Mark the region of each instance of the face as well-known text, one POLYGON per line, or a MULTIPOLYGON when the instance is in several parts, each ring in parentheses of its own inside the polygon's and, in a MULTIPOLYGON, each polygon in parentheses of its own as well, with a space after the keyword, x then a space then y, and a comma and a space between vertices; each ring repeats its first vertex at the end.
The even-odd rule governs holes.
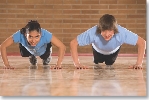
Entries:
POLYGON ((112 38, 114 34, 114 30, 104 30, 106 31, 102 31, 101 34, 106 41, 108 41, 112 38))
POLYGON ((36 46, 39 41, 40 41, 41 35, 40 33, 35 30, 33 31, 32 31, 26 34, 26 36, 28 43, 32 46, 36 46))

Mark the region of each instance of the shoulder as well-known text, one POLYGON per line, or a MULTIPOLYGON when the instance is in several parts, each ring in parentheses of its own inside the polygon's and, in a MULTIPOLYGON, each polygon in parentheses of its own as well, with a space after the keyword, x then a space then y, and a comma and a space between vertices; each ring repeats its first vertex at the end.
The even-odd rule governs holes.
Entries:
POLYGON ((20 36, 20 38, 24 36, 25 35, 21 34, 20 30, 19 30, 11 36, 19 38, 20 36))
POLYGON ((20 42, 25 39, 23 34, 21 34, 20 30, 18 31, 12 35, 12 37, 15 43, 16 41, 16 43, 19 42, 20 42))
POLYGON ((42 36, 41 34, 42 37, 40 38, 44 39, 42 40, 46 42, 44 43, 49 43, 50 42, 52 37, 52 33, 48 31, 47 30, 42 28, 41 31, 42 36))
POLYGON ((118 33, 131 32, 129 30, 124 27, 123 27, 120 25, 116 26, 118 27, 118 31, 120 31, 118 33))
POLYGON ((52 35, 52 33, 45 29, 41 28, 41 30, 42 36, 46 35, 44 36, 48 35, 52 35))
POLYGON ((96 25, 88 29, 81 34, 83 34, 86 35, 84 34, 92 35, 96 33, 97 29, 98 26, 96 25))
POLYGON ((97 25, 96 25, 92 27, 87 30, 88 31, 95 31, 95 33, 98 27, 97 25))

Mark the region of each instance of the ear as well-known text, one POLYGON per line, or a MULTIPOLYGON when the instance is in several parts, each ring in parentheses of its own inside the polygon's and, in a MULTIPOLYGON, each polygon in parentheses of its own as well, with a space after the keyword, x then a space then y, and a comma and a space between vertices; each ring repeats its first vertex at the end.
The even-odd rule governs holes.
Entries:
POLYGON ((26 32, 25 34, 24 34, 26 38, 27 36, 26 32))

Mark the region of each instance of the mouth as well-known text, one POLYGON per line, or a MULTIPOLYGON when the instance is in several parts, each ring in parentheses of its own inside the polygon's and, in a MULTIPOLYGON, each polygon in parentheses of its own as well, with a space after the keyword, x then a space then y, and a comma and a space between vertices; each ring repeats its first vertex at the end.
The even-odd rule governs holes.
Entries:
POLYGON ((28 43, 32 46, 36 46, 36 43, 28 43))
POLYGON ((106 40, 110 40, 112 38, 108 37, 103 38, 106 40))

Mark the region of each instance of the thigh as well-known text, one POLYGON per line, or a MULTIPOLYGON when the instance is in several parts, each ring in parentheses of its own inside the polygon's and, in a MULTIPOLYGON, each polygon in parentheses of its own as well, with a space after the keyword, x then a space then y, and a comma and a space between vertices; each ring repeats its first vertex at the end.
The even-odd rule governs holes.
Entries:
POLYGON ((115 61, 117 57, 120 50, 120 47, 115 53, 108 55, 106 55, 105 60, 105 64, 108 65, 113 65, 113 64, 115 61))
POLYGON ((47 46, 46 50, 44 54, 39 57, 42 59, 47 59, 50 55, 51 57, 51 50, 52 52, 51 48, 52 50, 52 46, 51 42, 47 44, 47 46))
POLYGON ((23 47, 21 43, 19 43, 19 47, 21 56, 24 57, 28 57, 32 55, 24 46, 23 47))
POLYGON ((95 64, 102 63, 106 60, 104 60, 104 55, 98 52, 92 47, 93 51, 94 61, 95 64))

